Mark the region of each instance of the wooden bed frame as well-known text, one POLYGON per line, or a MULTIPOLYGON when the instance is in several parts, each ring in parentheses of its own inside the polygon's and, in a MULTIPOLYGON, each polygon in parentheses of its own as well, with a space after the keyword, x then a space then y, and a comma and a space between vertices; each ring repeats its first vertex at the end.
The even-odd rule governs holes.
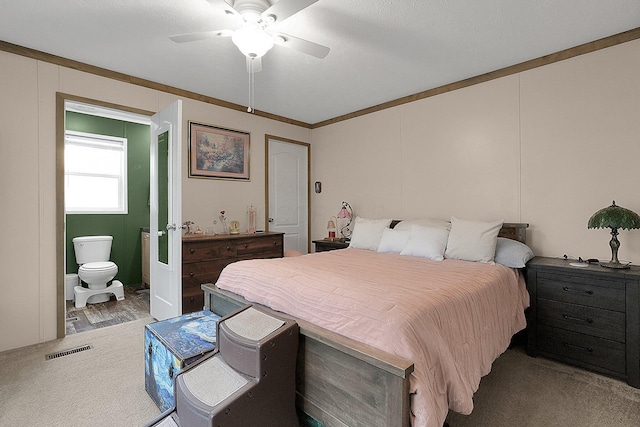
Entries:
MULTIPOLYGON (((296 407, 312 418, 309 424, 330 427, 362 426, 367 427, 410 427, 410 408, 409 377, 414 368, 412 361, 387 353, 299 319, 279 312, 275 315, 295 319, 298 323, 300 330, 296 377, 296 407)), ((212 283, 201 285, 205 295, 205 308, 219 315, 224 316, 248 304, 254 304, 233 293, 219 289, 212 283)), ((527 223, 504 223, 499 236, 525 242, 527 223)), ((393 227, 400 221, 393 221, 393 227)))

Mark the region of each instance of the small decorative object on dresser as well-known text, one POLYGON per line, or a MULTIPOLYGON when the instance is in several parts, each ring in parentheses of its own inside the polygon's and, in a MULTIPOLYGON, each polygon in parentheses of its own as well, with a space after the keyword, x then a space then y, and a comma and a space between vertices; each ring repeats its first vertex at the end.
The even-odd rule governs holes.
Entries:
POLYGON ((591 216, 588 222, 588 228, 611 228, 611 239, 609 243, 612 251, 612 257, 610 262, 606 263, 600 263, 601 266, 605 267, 622 269, 629 268, 629 264, 620 263, 618 259, 618 251, 620 244, 617 238, 619 228, 626 229, 636 229, 640 228, 640 217, 635 212, 616 205, 614 200, 611 206, 601 209, 591 216))
POLYGON ((527 264, 527 287, 532 298, 528 314, 528 353, 533 356, 542 355, 624 380, 633 387, 640 388, 640 267, 633 266, 628 269, 604 269, 595 264, 580 268, 571 267, 569 261, 552 258, 536 257, 527 264))

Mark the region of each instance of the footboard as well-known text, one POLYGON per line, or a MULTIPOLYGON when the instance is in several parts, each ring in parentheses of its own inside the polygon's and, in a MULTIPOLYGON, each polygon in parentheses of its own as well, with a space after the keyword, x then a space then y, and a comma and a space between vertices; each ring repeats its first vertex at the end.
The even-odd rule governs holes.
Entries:
MULTIPOLYGON (((411 362, 350 339, 299 319, 294 318, 300 327, 300 337, 297 360, 296 381, 297 407, 325 427, 366 426, 366 427, 383 426, 408 427, 410 423, 409 375, 413 372, 413 366, 411 362)), ((218 289, 212 284, 203 284, 202 288, 205 294, 205 308, 222 316, 248 303, 243 298, 230 292, 218 289)))

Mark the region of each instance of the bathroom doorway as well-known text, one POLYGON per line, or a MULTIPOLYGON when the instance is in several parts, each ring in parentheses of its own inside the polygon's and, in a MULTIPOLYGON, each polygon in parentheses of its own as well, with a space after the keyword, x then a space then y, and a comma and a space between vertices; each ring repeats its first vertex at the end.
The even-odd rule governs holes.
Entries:
POLYGON ((148 229, 150 220, 149 205, 150 124, 152 112, 144 111, 58 93, 57 148, 57 180, 58 220, 57 245, 58 259, 62 261, 58 267, 58 305, 58 337, 149 316, 148 294, 143 283, 143 230, 148 229), (118 266, 117 279, 125 285, 125 300, 117 302, 113 296, 110 301, 94 304, 87 304, 85 308, 75 308, 73 301, 73 288, 78 268, 71 238, 84 235, 106 235, 113 236, 110 260, 118 266), (83 165, 83 159, 64 158, 74 152, 76 156, 87 155, 87 164, 104 147, 109 150, 124 150, 124 161, 120 174, 108 172, 105 176, 95 172, 99 167, 76 168, 72 171, 70 165, 83 165), (104 196, 112 193, 108 183, 120 180, 119 201, 101 206, 105 199, 115 199, 104 196), (81 138, 75 141, 75 150, 64 148, 74 144, 74 138, 81 138), (87 178, 86 183, 82 184, 83 178, 87 178))

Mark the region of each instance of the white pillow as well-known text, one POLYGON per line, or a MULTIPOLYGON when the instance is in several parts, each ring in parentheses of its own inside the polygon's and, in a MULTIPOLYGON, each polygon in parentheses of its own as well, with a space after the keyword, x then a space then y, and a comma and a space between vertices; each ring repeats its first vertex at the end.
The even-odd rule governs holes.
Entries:
POLYGON ((400 255, 406 255, 410 256, 423 257, 442 262, 448 238, 449 230, 438 227, 428 227, 417 225, 412 225, 411 230, 411 236, 406 245, 400 253, 400 255))
POLYGON ((502 226, 504 221, 500 220, 488 222, 467 220, 451 217, 451 229, 448 240, 445 256, 447 258, 488 263, 493 263, 496 249, 497 240, 497 236, 502 226))
POLYGON ((414 225, 418 225, 428 227, 433 227, 442 228, 450 230, 451 225, 449 221, 436 219, 424 218, 426 219, 421 219, 403 220, 396 225, 393 229, 401 231, 411 231, 411 227, 414 225))
POLYGON ((392 220, 390 219, 383 219, 375 220, 357 217, 354 226, 349 247, 377 251, 384 229, 389 227, 392 220))
POLYGON ((498 237, 497 241, 495 257, 495 262, 513 268, 524 268, 527 262, 534 257, 533 251, 525 244, 515 240, 498 237))
POLYGON ((387 228, 383 230, 381 241, 377 250, 378 252, 393 253, 399 254, 403 249, 407 243, 411 235, 409 231, 400 231, 393 229, 387 228))

